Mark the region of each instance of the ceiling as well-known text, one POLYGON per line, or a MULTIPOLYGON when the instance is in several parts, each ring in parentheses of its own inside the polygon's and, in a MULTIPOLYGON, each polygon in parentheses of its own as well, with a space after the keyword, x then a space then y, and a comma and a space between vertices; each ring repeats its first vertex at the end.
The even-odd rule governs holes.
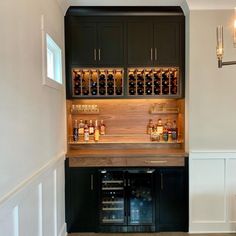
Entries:
POLYGON ((212 9, 233 9, 236 5, 236 0, 119 0, 115 1, 107 0, 58 0, 65 9, 66 9, 70 6, 180 6, 185 9, 195 10, 212 9))

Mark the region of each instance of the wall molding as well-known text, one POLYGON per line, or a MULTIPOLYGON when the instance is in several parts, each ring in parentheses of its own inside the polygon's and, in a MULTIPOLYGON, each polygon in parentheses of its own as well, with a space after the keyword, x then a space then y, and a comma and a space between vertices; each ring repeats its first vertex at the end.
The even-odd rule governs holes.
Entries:
POLYGON ((64 166, 65 154, 63 153, 54 158, 37 170, 26 179, 19 184, 12 190, 0 199, 0 235, 16 236, 28 234, 38 236, 46 235, 59 236, 66 236, 65 212, 64 185, 65 178, 64 177, 64 166))
POLYGON ((1 210, 1 206, 7 201, 8 201, 22 190, 28 185, 32 184, 34 181, 51 168, 57 164, 57 162, 66 160, 65 159, 65 154, 64 152, 59 155, 58 155, 47 163, 37 170, 26 179, 19 184, 15 187, 9 192, 2 197, 0 199, 0 208, 1 210))
POLYGON ((189 158, 192 159, 207 159, 212 158, 219 159, 217 158, 224 159, 236 158, 236 150, 193 150, 189 151, 189 158))

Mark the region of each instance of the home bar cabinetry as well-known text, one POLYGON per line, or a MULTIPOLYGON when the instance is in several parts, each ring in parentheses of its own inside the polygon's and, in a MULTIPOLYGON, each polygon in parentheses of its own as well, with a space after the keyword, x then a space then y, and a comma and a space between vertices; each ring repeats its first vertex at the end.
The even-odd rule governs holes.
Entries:
POLYGON ((68 148, 65 165, 66 173, 66 219, 68 232, 147 232, 170 231, 188 231, 188 160, 184 148, 185 139, 184 74, 184 17, 181 9, 177 7, 171 8, 137 8, 123 7, 79 8, 73 7, 68 10, 65 19, 67 99, 67 120, 68 148))

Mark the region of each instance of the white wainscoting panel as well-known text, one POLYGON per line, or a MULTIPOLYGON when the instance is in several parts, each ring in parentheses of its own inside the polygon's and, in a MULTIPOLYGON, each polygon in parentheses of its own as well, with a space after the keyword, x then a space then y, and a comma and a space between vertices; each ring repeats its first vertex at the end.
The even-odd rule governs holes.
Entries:
POLYGON ((189 215, 189 231, 192 233, 204 233, 211 232, 209 233, 222 232, 236 232, 236 153, 222 152, 190 152, 189 161, 189 215))
POLYGON ((65 204, 64 197, 64 153, 48 163, 20 185, 16 189, 6 196, 0 199, 0 235, 3 236, 66 236, 65 213, 64 209, 65 204))

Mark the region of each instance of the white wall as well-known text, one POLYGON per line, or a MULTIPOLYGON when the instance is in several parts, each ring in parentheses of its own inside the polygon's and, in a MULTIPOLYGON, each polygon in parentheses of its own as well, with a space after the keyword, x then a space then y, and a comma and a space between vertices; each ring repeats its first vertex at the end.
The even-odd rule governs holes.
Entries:
MULTIPOLYGON (((4 233, 0 232, 0 235, 12 235, 11 231, 15 229, 14 236, 17 235, 36 235, 34 231, 38 224, 37 221, 38 208, 37 204, 38 200, 37 189, 38 181, 45 181, 41 179, 34 180, 35 176, 42 170, 42 167, 48 167, 52 161, 64 158, 65 148, 65 92, 47 87, 42 85, 42 49, 41 26, 41 15, 45 15, 45 22, 47 31, 59 45, 63 48, 64 43, 63 28, 63 14, 56 0, 42 0, 38 1, 26 0, 16 0, 12 1, 0 1, 0 113, 0 217, 2 217, 3 211, 6 207, 10 209, 9 204, 12 198, 16 204, 12 206, 13 212, 8 211, 9 215, 16 224, 17 215, 19 214, 19 234, 17 234, 17 227, 11 227, 12 221, 6 222, 0 221, 0 227, 1 231, 5 227, 10 230, 4 233), (32 221, 29 231, 26 231, 25 225, 32 216, 32 221), (20 193, 27 192, 24 201, 21 201, 20 193), (36 185, 31 186, 28 181, 33 181, 36 185)), ((64 193, 63 178, 60 178, 60 182, 57 183, 60 190, 58 201, 60 201, 57 211, 60 212, 58 227, 60 228, 64 219, 64 203, 63 199, 64 193)), ((47 209, 48 219, 55 206, 50 203, 51 195, 49 183, 45 180, 46 185, 42 183, 43 203, 48 204, 47 209)), ((51 231, 45 230, 48 232, 43 235, 48 235, 52 236, 51 231)), ((59 171, 61 176, 63 175, 63 169, 59 171)), ((57 169, 56 164, 52 168, 57 169)))
POLYGON ((189 49, 187 53, 189 60, 188 74, 189 114, 189 139, 190 177, 190 232, 236 232, 235 210, 236 202, 235 188, 236 188, 235 168, 236 158, 236 140, 234 136, 236 129, 236 111, 235 107, 236 95, 235 91, 236 83, 236 65, 223 67, 222 69, 217 69, 216 48, 216 26, 222 24, 224 28, 225 52, 224 61, 236 60, 236 50, 233 46, 232 33, 233 35, 233 10, 201 10, 197 11, 191 10, 189 20, 189 49))

